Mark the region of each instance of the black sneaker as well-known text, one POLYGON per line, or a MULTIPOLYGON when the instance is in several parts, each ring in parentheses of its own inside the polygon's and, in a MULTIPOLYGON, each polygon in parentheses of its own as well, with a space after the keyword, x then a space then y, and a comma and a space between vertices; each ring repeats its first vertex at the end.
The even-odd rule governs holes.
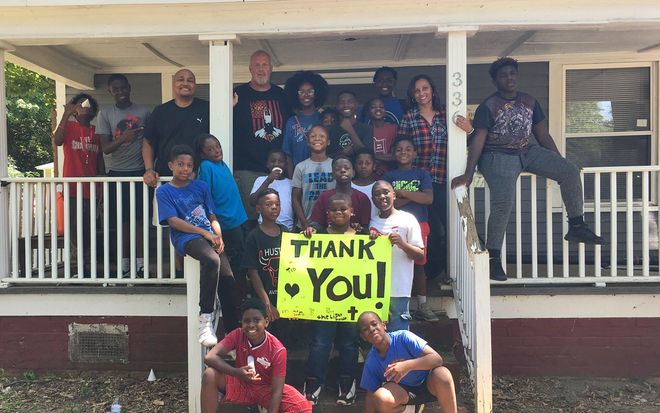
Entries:
POLYGON ((349 377, 339 377, 339 394, 336 403, 339 405, 351 405, 355 404, 356 396, 356 379, 349 377))
POLYGON ((489 262, 490 272, 490 279, 497 281, 507 281, 507 276, 502 267, 502 263, 500 258, 490 258, 489 262))
POLYGON ((592 231, 589 228, 586 224, 581 224, 577 225, 571 225, 569 229, 564 238, 566 241, 573 242, 583 243, 588 244, 595 244, 600 245, 605 244, 605 239, 597 235, 592 231))
POLYGON ((312 405, 317 405, 319 401, 319 397, 321 392, 321 385, 318 380, 319 379, 313 378, 306 378, 303 388, 303 393, 308 401, 310 401, 312 405))

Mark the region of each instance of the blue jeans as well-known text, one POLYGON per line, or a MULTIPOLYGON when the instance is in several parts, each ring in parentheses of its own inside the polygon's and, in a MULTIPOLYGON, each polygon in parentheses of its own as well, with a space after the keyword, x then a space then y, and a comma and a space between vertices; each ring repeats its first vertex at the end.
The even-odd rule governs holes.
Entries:
POLYGON ((330 353, 334 341, 339 355, 339 363, 338 370, 340 376, 349 376, 353 379, 356 375, 356 369, 358 362, 358 331, 356 323, 338 322, 324 322, 318 321, 314 323, 314 336, 310 345, 310 349, 307 362, 306 373, 308 378, 316 378, 322 385, 325 381, 330 353))
POLYGON ((409 312, 409 305, 410 297, 390 297, 390 311, 391 315, 387 324, 387 331, 391 332, 399 330, 409 330, 411 316, 409 312))

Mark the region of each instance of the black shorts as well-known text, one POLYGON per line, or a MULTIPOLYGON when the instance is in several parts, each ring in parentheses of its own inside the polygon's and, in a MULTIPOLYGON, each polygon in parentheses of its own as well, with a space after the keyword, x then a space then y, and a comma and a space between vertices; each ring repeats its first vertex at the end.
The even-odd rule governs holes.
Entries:
MULTIPOLYGON (((135 215, 136 222, 142 222, 143 210, 143 192, 144 184, 141 182, 135 182, 134 186, 135 190, 135 211, 130 211, 130 182, 121 182, 122 206, 122 223, 126 223, 130 222, 131 212, 135 215)), ((116 222, 116 212, 117 198, 116 187, 117 183, 111 182, 109 186, 108 201, 110 214, 109 218, 112 227, 116 222)), ((141 177, 145 174, 143 170, 131 171, 111 171, 107 172, 109 177, 141 177)))
POLYGON ((426 379, 421 385, 417 386, 411 386, 399 383, 397 384, 400 386, 408 393, 409 399, 406 405, 417 405, 432 402, 438 400, 435 396, 430 393, 427 386, 426 379))

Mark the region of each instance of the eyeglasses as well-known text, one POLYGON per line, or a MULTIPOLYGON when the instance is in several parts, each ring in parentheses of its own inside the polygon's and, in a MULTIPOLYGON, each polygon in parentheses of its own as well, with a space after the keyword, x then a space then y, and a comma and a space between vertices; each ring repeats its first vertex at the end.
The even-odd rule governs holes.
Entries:
POLYGON ((300 89, 302 90, 298 90, 298 95, 301 96, 306 95, 311 96, 315 94, 315 90, 313 89, 304 90, 300 89))

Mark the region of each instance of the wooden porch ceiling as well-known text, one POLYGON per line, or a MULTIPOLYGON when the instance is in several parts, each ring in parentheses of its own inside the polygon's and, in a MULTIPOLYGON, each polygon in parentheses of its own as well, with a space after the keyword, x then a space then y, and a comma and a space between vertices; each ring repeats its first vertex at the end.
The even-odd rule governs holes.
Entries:
MULTIPOLYGON (((90 82, 94 74, 119 72, 130 73, 171 73, 184 66, 195 69, 203 80, 207 75, 208 47, 196 35, 130 38, 24 39, 12 39, 9 59, 38 70, 52 77, 59 75, 80 85, 92 86, 90 82)), ((355 32, 330 35, 284 35, 265 38, 239 35, 240 42, 234 48, 234 74, 236 82, 245 81, 249 76, 247 69, 249 57, 254 50, 264 49, 272 53, 276 72, 302 69, 323 70, 335 69, 356 70, 381 66, 409 66, 443 64, 446 50, 442 33, 432 32, 369 34, 355 32)), ((544 29, 519 27, 514 30, 481 30, 468 33, 468 63, 488 62, 498 56, 511 55, 526 61, 545 60, 553 56, 614 55, 638 56, 642 58, 657 58, 660 54, 660 24, 616 25, 544 29)))

